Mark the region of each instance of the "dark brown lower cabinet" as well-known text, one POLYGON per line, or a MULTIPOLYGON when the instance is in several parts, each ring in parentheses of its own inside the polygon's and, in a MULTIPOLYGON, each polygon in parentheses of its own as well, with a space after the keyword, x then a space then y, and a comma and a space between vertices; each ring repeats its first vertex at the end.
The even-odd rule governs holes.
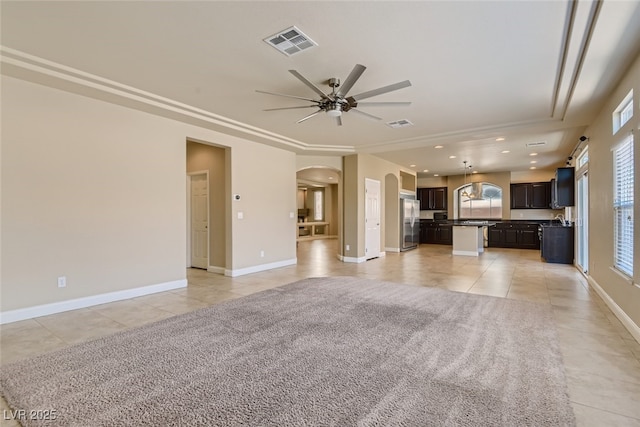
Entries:
POLYGON ((540 249, 540 243, 538 233, 538 224, 530 223, 521 224, 505 222, 506 223, 497 223, 495 226, 489 227, 488 236, 488 247, 512 248, 527 249, 540 249))
POLYGON ((554 263, 573 264, 574 258, 574 227, 554 226, 542 226, 542 241, 541 256, 547 263, 554 263))
POLYGON ((448 224, 429 221, 421 221, 420 238, 420 243, 433 244, 437 244, 452 245, 452 225, 448 224))

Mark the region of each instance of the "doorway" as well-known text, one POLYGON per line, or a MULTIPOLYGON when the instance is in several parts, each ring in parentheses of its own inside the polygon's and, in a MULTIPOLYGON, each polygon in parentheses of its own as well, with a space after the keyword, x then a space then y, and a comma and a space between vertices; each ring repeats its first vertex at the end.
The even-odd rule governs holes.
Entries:
POLYGON ((380 243, 381 203, 380 197, 381 187, 380 181, 365 178, 365 225, 366 229, 365 236, 365 260, 380 257, 380 243))
POLYGON ((209 262, 209 190, 208 185, 209 179, 207 171, 198 173, 192 173, 188 175, 189 181, 189 202, 190 246, 190 256, 189 263, 191 267, 198 268, 207 269, 209 262))
POLYGON ((576 263, 581 272, 588 275, 589 251, 588 245, 589 193, 588 168, 588 148, 586 147, 577 158, 577 180, 576 227, 576 244, 577 250, 576 259, 576 263))
POLYGON ((585 274, 588 274, 588 173, 586 172, 580 176, 579 176, 577 184, 577 216, 576 220, 577 242, 577 251, 576 262, 581 271, 585 274))

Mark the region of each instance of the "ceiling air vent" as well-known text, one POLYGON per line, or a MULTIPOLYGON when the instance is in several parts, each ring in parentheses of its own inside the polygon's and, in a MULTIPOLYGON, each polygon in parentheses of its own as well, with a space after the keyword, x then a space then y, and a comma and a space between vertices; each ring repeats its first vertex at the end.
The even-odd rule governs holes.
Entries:
POLYGON ((317 44, 297 28, 294 26, 291 27, 264 39, 264 41, 272 46, 285 55, 290 56, 317 45, 317 44))
POLYGON ((539 141, 537 142, 526 143, 525 145, 527 147, 537 147, 546 145, 546 141, 539 141))
POLYGON ((394 129, 397 128, 405 127, 409 126, 413 126, 413 123, 408 120, 404 119, 401 120, 393 121, 387 123, 387 125, 394 129))

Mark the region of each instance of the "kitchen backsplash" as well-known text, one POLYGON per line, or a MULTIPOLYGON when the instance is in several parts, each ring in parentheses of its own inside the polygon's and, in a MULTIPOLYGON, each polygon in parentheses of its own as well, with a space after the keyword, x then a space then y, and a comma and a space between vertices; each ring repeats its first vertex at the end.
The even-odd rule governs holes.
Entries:
POLYGON ((557 210, 547 209, 511 209, 511 219, 515 220, 524 219, 535 219, 546 220, 553 219, 559 214, 564 214, 564 209, 557 210))
MULTIPOLYGON (((510 211, 511 213, 511 217, 507 219, 518 220, 547 220, 554 219, 559 214, 563 214, 566 218, 566 213, 564 209, 557 210, 547 209, 514 209, 510 211)), ((434 213, 439 211, 425 210, 420 210, 420 219, 433 219, 434 213)), ((449 215, 449 219, 453 219, 453 217, 449 215)))

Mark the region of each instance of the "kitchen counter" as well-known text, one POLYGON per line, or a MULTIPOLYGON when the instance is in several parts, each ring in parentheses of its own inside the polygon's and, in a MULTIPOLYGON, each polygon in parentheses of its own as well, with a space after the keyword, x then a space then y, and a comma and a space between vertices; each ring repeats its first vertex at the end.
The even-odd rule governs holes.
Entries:
POLYGON ((478 256, 484 252, 484 227, 495 226, 496 222, 468 220, 453 221, 453 246, 452 255, 478 256))

